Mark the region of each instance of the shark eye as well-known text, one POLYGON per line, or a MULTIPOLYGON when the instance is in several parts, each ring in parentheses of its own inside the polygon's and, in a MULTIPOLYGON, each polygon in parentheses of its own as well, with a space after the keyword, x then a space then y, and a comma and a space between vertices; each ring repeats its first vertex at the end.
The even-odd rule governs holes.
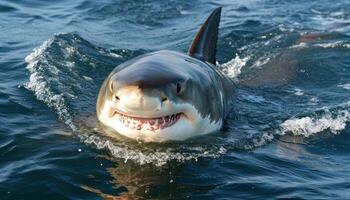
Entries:
POLYGON ((115 94, 115 99, 118 100, 120 100, 120 98, 116 95, 115 94))
POLYGON ((178 95, 182 90, 181 85, 182 84, 178 83, 176 85, 176 91, 178 95))

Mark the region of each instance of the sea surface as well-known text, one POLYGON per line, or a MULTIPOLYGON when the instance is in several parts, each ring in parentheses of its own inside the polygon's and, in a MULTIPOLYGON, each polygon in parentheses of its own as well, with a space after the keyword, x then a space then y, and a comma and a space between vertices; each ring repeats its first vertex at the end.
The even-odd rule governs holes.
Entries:
POLYGON ((18 200, 25 199, 242 199, 350 199, 350 2, 346 0, 285 1, 271 0, 168 0, 114 0, 65 0, 55 1, 33 0, 1 0, 0 8, 0 199, 18 200), (155 144, 129 140, 122 137, 113 140, 104 136, 95 115, 95 104, 99 88, 105 77, 119 64, 141 54, 163 49, 186 52, 195 34, 210 12, 218 6, 223 7, 217 51, 218 67, 234 80, 238 86, 237 95, 222 131, 183 142, 174 142, 155 144))

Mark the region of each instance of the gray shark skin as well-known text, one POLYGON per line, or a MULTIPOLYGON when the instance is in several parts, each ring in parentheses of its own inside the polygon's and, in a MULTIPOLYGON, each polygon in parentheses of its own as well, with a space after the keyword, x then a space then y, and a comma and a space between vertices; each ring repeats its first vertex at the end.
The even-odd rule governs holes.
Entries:
POLYGON ((183 140, 194 136, 201 135, 216 131, 222 127, 223 121, 229 110, 230 103, 235 91, 235 85, 232 80, 225 76, 215 65, 215 54, 221 8, 217 8, 212 13, 198 32, 189 49, 188 54, 166 50, 157 51, 139 56, 117 66, 104 81, 99 92, 96 106, 97 116, 100 122, 106 126, 110 127, 119 133, 130 138, 154 142, 160 142, 170 140, 183 140))

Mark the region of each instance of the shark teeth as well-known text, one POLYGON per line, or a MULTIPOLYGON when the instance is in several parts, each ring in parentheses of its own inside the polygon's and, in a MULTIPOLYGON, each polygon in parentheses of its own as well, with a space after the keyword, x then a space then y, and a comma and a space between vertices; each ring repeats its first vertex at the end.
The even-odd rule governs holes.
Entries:
POLYGON ((127 116, 127 115, 119 113, 115 111, 113 115, 122 125, 131 129, 140 130, 144 129, 145 130, 154 131, 166 128, 171 126, 175 124, 180 118, 182 114, 183 113, 179 113, 155 118, 144 118, 127 116))

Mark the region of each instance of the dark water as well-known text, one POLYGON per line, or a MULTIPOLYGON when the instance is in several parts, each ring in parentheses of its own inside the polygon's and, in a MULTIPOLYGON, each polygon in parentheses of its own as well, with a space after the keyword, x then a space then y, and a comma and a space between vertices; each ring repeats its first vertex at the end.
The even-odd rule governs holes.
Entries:
POLYGON ((0 199, 124 199, 281 199, 285 198, 314 199, 350 199, 350 4, 346 0, 290 1, 263 0, 233 1, 173 0, 169 1, 83 0, 73 1, 63 0, 55 3, 36 0, 5 0, 0 3, 0 199), (211 10, 222 5, 223 10, 217 56, 220 68, 239 83, 238 96, 222 132, 180 143, 156 144, 147 144, 130 141, 123 138, 111 140, 102 136, 94 115, 96 96, 101 83, 107 74, 120 63, 143 53, 163 49, 186 51, 195 33, 211 10))

